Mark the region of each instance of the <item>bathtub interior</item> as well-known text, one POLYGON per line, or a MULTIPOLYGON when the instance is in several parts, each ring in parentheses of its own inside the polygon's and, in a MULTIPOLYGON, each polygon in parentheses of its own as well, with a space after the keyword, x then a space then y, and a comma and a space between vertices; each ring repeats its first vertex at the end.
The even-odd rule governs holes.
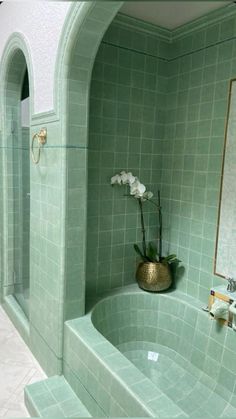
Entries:
POLYGON ((224 327, 220 327, 203 312, 193 299, 181 300, 170 294, 123 294, 104 299, 96 305, 92 312, 91 319, 95 328, 152 382, 153 386, 176 405, 176 416, 180 412, 192 417, 199 416, 236 416, 235 378, 236 370, 236 357, 233 347, 236 337, 231 329, 224 327))

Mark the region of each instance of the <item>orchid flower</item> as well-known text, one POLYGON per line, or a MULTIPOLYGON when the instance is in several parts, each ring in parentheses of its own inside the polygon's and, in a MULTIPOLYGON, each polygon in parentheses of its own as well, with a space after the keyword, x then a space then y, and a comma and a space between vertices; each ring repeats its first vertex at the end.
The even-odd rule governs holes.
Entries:
POLYGON ((128 185, 130 189, 130 196, 137 199, 139 205, 141 218, 142 236, 142 251, 137 244, 134 244, 134 249, 143 260, 144 261, 155 262, 159 261, 160 262, 171 264, 172 263, 179 263, 179 261, 174 254, 164 257, 162 255, 162 211, 160 197, 160 191, 158 191, 158 203, 152 200, 153 194, 151 191, 146 191, 145 185, 140 182, 138 178, 134 176, 131 172, 122 171, 111 178, 111 185, 128 185), (144 222, 143 202, 149 201, 157 207, 159 216, 159 251, 154 243, 150 242, 147 247, 146 238, 146 232, 144 222))
POLYGON ((142 198, 144 193, 145 193, 146 189, 146 187, 141 183, 140 183, 138 179, 135 182, 130 185, 130 195, 132 195, 136 198, 142 198))
POLYGON ((135 198, 145 200, 151 199, 153 195, 151 191, 147 192, 146 189, 145 185, 142 184, 137 177, 133 176, 134 175, 130 172, 122 171, 118 174, 114 175, 111 179, 111 185, 116 185, 114 184, 123 185, 129 185, 130 189, 130 195, 131 195, 135 198))

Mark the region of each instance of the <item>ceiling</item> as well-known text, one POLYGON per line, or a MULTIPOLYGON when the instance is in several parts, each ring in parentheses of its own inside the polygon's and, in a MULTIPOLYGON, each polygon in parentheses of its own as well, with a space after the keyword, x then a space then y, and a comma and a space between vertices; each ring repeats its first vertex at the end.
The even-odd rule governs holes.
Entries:
POLYGON ((120 10, 120 12, 125 14, 145 21, 171 30, 176 28, 197 18, 204 15, 209 12, 225 6, 233 2, 231 1, 167 1, 126 1, 120 10))

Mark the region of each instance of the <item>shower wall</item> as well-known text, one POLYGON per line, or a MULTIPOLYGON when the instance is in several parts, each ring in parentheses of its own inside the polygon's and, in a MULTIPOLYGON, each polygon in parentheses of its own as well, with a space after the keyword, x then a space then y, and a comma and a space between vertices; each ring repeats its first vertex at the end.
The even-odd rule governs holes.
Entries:
MULTIPOLYGON (((229 84, 230 79, 236 76, 236 42, 234 33, 236 25, 235 8, 231 7, 223 13, 218 11, 211 14, 172 32, 155 29, 155 36, 150 35, 150 26, 142 22, 120 15, 116 17, 106 34, 97 55, 92 77, 90 107, 89 167, 87 283, 89 292, 100 291, 134 282, 135 258, 132 244, 141 240, 137 204, 124 196, 125 188, 109 187, 110 177, 121 169, 132 170, 154 193, 160 187, 162 196, 164 231, 164 253, 176 253, 182 261, 183 269, 179 270, 176 279, 176 287, 204 302, 208 299, 210 287, 222 284, 222 280, 213 274, 216 233, 221 171, 229 84), (149 128, 154 128, 149 138, 145 138, 146 107, 154 110, 155 120, 149 120, 149 128), (147 88, 145 82, 149 74, 155 82, 147 88), (149 90, 153 96, 144 104, 143 99, 149 90), (133 136, 134 122, 138 124, 139 128, 133 136)), ((147 219, 150 223, 151 239, 156 233, 157 220, 155 210, 147 219)))
MULTIPOLYGON (((132 244, 141 242, 141 234, 140 215, 137 200, 124 195, 129 194, 129 187, 110 186, 110 177, 122 170, 130 171, 140 179, 155 196, 160 185, 162 164, 161 147, 164 137, 167 78, 167 64, 168 42, 165 38, 165 34, 150 25, 148 34, 134 19, 131 27, 125 25, 131 20, 119 15, 111 24, 103 39, 97 54, 92 75, 90 99, 89 143, 88 162, 88 220, 87 243, 87 268, 86 285, 88 294, 92 294, 129 284, 135 281, 136 256, 132 244)), ((145 217, 148 239, 153 240, 157 239, 157 211, 151 203, 144 203, 145 217)))
POLYGON ((236 47, 235 32, 236 22, 235 11, 230 10, 232 15, 224 17, 218 12, 212 14, 208 19, 204 18, 194 24, 186 25, 184 29, 175 31, 175 40, 172 44, 172 56, 169 62, 169 75, 168 86, 166 128, 162 151, 163 162, 161 195, 165 197, 164 205, 167 217, 165 235, 167 251, 177 253, 185 268, 184 276, 177 283, 177 287, 185 292, 198 298, 206 303, 209 293, 209 289, 214 285, 222 284, 222 279, 213 275, 213 269, 220 184, 221 171, 228 98, 229 84, 230 79, 236 77, 236 61, 235 57, 236 47))

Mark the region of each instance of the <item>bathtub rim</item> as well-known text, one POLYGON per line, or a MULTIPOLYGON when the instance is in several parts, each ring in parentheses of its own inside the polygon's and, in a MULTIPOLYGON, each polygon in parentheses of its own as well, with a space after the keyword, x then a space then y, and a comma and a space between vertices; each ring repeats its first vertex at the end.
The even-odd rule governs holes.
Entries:
MULTIPOLYGON (((65 322, 65 327, 70 329, 71 332, 79 337, 92 355, 99 363, 99 365, 106 369, 129 393, 145 410, 146 415, 153 417, 157 417, 157 411, 156 404, 160 403, 161 398, 165 406, 174 405, 183 416, 187 415, 179 406, 164 393, 156 387, 151 380, 147 377, 134 365, 104 336, 98 330, 93 323, 92 318, 93 313, 97 306, 104 301, 113 297, 132 294, 141 295, 146 295, 150 294, 140 289, 136 286, 132 285, 121 289, 117 289, 107 293, 93 300, 85 316, 65 322), (128 375, 128 378, 121 373, 127 370, 137 378, 132 381, 128 375), (148 390, 146 396, 142 391, 140 394, 140 387, 141 383, 148 390), (149 394, 153 395, 153 389, 157 395, 155 398, 150 397, 149 394), (104 353, 104 349, 108 350, 108 354, 104 353), (120 366, 122 363, 122 369, 120 366)), ((198 300, 188 296, 177 290, 173 290, 168 292, 158 293, 159 298, 166 297, 172 300, 177 301, 190 307, 198 312, 202 307, 202 303, 198 300)), ((65 359, 65 363, 68 364, 65 359)))

